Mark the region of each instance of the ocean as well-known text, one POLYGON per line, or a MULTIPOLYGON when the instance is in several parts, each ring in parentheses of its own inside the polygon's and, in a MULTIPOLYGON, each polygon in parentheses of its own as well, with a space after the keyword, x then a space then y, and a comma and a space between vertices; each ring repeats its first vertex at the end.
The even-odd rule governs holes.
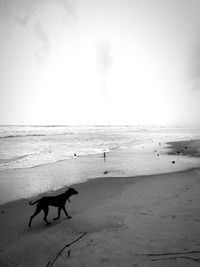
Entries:
POLYGON ((124 145, 124 144, 142 142, 149 139, 158 138, 185 137, 190 136, 194 137, 199 134, 199 130, 197 129, 170 128, 158 127, 126 126, 0 126, 0 171, 3 170, 19 168, 28 168, 61 160, 73 158, 75 153, 78 156, 84 156, 106 152, 110 151, 124 145))

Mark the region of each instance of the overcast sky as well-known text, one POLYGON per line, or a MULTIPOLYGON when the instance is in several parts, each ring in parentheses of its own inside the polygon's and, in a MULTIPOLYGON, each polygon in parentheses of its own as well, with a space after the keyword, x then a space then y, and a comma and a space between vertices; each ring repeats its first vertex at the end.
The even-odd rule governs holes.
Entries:
POLYGON ((200 126, 200 0, 46 0, 0 0, 0 124, 124 124, 200 126))

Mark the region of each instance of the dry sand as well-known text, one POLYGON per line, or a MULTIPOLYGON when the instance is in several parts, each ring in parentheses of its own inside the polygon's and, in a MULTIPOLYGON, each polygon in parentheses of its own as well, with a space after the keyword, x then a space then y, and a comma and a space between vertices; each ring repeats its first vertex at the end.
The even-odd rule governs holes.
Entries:
MULTIPOLYGON (((79 191, 79 196, 72 196, 71 203, 66 205, 69 213, 74 218, 67 220, 62 213, 62 218, 48 226, 44 225, 42 213, 33 220, 31 230, 27 227, 29 218, 35 207, 28 205, 28 198, 9 203, 0 206, 0 267, 29 266, 47 266, 48 261, 52 262, 58 252, 67 244, 79 237, 82 233, 86 232, 85 236, 65 250, 58 258, 53 266, 139 266, 143 267, 150 266, 198 266, 200 262, 200 199, 199 195, 200 189, 200 169, 192 169, 186 171, 137 177, 119 178, 112 177, 95 179, 72 186, 79 191)), ((51 208, 49 215, 49 221, 56 215, 56 208, 51 208)), ((175 156, 180 143, 176 142, 173 148, 173 155, 175 156)), ((187 145, 197 147, 200 141, 187 145)), ((190 155, 190 148, 187 148, 185 155, 190 155)), ((55 194, 63 192, 65 188, 58 190, 55 194)))

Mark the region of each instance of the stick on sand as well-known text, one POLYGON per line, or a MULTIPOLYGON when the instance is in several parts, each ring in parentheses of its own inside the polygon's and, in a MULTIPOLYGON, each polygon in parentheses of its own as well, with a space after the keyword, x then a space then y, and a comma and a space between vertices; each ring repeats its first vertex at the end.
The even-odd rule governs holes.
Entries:
POLYGON ((52 264, 50 261, 48 262, 46 267, 52 267, 58 258, 64 250, 68 247, 69 247, 76 242, 86 235, 86 233, 85 231, 82 235, 75 240, 69 243, 62 248, 57 254, 55 258, 52 262, 52 264))

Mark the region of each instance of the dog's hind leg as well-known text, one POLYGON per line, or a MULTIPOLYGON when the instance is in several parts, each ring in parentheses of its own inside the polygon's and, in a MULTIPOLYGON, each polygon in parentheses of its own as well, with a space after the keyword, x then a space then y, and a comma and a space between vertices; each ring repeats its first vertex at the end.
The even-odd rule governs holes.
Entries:
POLYGON ((31 227, 31 224, 34 217, 39 213, 40 213, 41 209, 42 208, 37 205, 35 212, 30 218, 28 226, 31 227))
POLYGON ((62 208, 68 219, 72 218, 73 217, 69 216, 65 207, 64 205, 62 208))
POLYGON ((49 210, 48 206, 47 208, 46 206, 44 209, 43 207, 44 215, 44 221, 48 224, 50 224, 50 222, 48 222, 47 217, 49 210))
POLYGON ((58 209, 58 216, 53 219, 54 220, 56 220, 60 218, 61 210, 60 206, 58 209))

